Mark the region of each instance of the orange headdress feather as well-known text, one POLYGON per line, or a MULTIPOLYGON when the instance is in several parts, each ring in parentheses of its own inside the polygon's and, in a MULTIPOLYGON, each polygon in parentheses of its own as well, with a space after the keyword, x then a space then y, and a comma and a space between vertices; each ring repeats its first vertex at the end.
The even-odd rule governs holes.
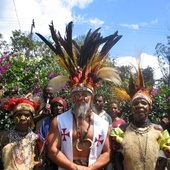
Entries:
POLYGON ((146 88, 145 86, 144 79, 142 72, 142 71, 139 65, 138 64, 138 68, 136 78, 133 77, 131 73, 129 84, 129 94, 132 100, 133 103, 134 99, 139 98, 145 98, 151 106, 152 104, 152 99, 150 93, 146 88))

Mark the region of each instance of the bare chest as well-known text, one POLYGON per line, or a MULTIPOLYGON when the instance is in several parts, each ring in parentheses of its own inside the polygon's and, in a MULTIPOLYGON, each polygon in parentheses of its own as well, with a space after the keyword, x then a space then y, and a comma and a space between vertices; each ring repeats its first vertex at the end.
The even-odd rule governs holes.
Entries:
POLYGON ((80 123, 79 127, 77 127, 76 123, 74 123, 73 128, 73 132, 72 136, 73 142, 73 159, 76 160, 81 160, 88 161, 88 159, 93 142, 94 129, 93 122, 91 121, 84 121, 80 123))

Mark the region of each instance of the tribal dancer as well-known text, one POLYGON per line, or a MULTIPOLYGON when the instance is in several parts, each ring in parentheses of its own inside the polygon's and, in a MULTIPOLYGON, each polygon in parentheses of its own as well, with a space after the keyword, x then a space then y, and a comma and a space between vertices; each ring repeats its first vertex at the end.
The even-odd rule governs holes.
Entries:
POLYGON ((7 100, 4 104, 4 108, 10 111, 13 117, 14 121, 14 125, 13 129, 8 132, 6 131, 1 132, 0 136, 1 142, 1 153, 3 165, 3 169, 6 170, 34 170, 39 163, 38 158, 38 150, 37 145, 38 135, 33 132, 31 128, 34 128, 33 116, 39 107, 39 103, 35 102, 32 101, 26 98, 12 98, 7 100))
POLYGON ((72 22, 70 22, 66 29, 66 37, 63 39, 60 34, 55 32, 53 25, 50 25, 51 34, 55 44, 54 46, 39 34, 40 38, 55 52, 59 60, 69 74, 69 77, 59 76, 53 79, 49 84, 54 86, 54 89, 59 87, 63 81, 68 82, 72 90, 71 93, 71 98, 74 106, 66 112, 58 116, 52 122, 50 132, 48 138, 48 157, 54 162, 59 165, 59 170, 83 170, 87 170, 88 169, 95 170, 104 168, 110 160, 110 145, 109 136, 110 130, 108 122, 104 120, 94 113, 91 106, 93 102, 94 87, 98 85, 100 80, 109 80, 116 83, 120 83, 120 79, 115 69, 109 67, 105 67, 107 54, 112 47, 121 37, 117 33, 104 38, 98 33, 99 29, 98 29, 93 32, 90 30, 85 38, 84 43, 80 48, 72 38, 72 22), (102 48, 98 47, 103 44, 102 48))
POLYGON ((146 88, 144 82, 143 76, 140 68, 138 68, 137 76, 136 80, 133 76, 131 76, 129 86, 129 94, 131 98, 131 105, 132 115, 133 115, 129 124, 124 124, 119 127, 121 128, 116 128, 111 131, 112 140, 113 148, 113 154, 115 154, 114 159, 115 170, 156 170, 154 169, 160 170, 164 170, 165 167, 162 167, 161 161, 161 157, 166 157, 170 149, 169 143, 170 139, 169 135, 167 131, 162 132, 164 131, 160 125, 154 124, 149 120, 148 116, 152 109, 152 100, 151 96, 149 92, 146 88), (114 152, 120 147, 121 152, 114 152))

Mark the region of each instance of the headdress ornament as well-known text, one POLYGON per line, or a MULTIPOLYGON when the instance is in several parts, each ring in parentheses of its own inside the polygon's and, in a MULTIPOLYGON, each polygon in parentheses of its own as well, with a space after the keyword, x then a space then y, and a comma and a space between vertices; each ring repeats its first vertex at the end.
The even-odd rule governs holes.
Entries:
POLYGON ((70 22, 66 28, 66 36, 63 38, 61 37, 60 32, 56 32, 54 29, 53 23, 51 23, 50 28, 52 38, 54 42, 54 45, 48 41, 45 37, 38 33, 36 33, 55 53, 59 59, 60 62, 65 69, 68 73, 70 77, 62 76, 58 76, 50 80, 49 84, 55 88, 53 89, 58 89, 65 85, 68 81, 71 88, 72 88, 72 92, 85 90, 93 93, 95 87, 99 85, 99 80, 106 80, 114 82, 116 84, 120 84, 120 78, 115 68, 106 67, 106 61, 109 50, 113 47, 122 36, 118 35, 118 31, 111 35, 103 38, 99 32, 100 27, 94 31, 89 30, 85 38, 83 45, 80 48, 78 45, 72 38, 72 32, 73 22, 70 22), (99 47, 103 44, 103 47, 99 51, 99 47))
POLYGON ((133 77, 131 73, 129 84, 129 94, 131 98, 132 102, 132 104, 134 100, 138 98, 144 98, 150 105, 151 107, 152 105, 152 100, 151 96, 150 91, 146 89, 144 81, 144 79, 141 68, 139 67, 141 66, 138 66, 137 75, 136 73, 136 78, 133 77))
POLYGON ((11 111, 12 115, 13 114, 18 111, 23 110, 27 110, 29 111, 34 115, 36 111, 37 111, 39 107, 39 103, 31 101, 30 99, 26 98, 16 98, 14 97, 9 99, 4 103, 3 107, 8 110, 11 111))

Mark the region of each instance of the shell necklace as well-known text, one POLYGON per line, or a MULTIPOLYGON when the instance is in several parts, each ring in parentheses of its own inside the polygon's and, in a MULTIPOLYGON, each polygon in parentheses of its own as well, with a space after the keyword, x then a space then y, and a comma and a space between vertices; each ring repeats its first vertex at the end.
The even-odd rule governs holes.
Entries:
POLYGON ((84 142, 88 142, 86 141, 90 142, 90 147, 89 148, 93 147, 92 146, 92 140, 90 138, 86 138, 90 128, 91 124, 91 115, 88 116, 89 122, 88 120, 89 123, 87 129, 86 129, 84 134, 83 137, 81 133, 82 131, 79 126, 78 122, 75 115, 74 116, 74 112, 73 115, 74 121, 76 125, 76 129, 78 137, 77 140, 76 145, 76 149, 79 151, 83 151, 81 150, 83 149, 79 148, 79 144, 84 142))

